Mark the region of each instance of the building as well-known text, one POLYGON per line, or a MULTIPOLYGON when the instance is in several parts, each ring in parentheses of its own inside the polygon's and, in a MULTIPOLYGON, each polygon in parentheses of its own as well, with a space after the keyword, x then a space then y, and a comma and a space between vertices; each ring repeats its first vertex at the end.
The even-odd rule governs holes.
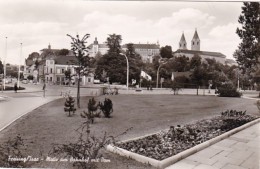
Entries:
MULTIPOLYGON (((160 46, 158 42, 156 43, 158 44, 148 44, 150 43, 144 44, 133 44, 136 53, 140 54, 141 57, 144 62, 152 62, 154 56, 159 55, 160 55, 160 46)), ((99 44, 97 40, 97 38, 95 38, 95 41, 87 47, 89 47, 89 56, 91 57, 95 57, 98 53, 102 55, 106 54, 107 53, 109 49, 107 45, 108 44, 102 43, 104 44, 99 44)), ((127 50, 127 45, 125 44, 126 45, 122 45, 122 50, 125 51, 127 50)))
POLYGON ((219 52, 203 51, 200 50, 200 48, 201 42, 197 32, 197 30, 196 29, 192 40, 191 41, 191 49, 190 51, 187 47, 187 43, 185 38, 184 33, 182 35, 179 44, 179 49, 173 53, 175 57, 184 56, 185 56, 191 59, 194 55, 198 55, 203 59, 209 58, 210 59, 214 59, 218 62, 225 64, 226 60, 226 56, 223 54, 219 52))
MULTIPOLYGON (((28 58, 26 64, 27 62, 27 66, 28 74, 34 75, 32 76, 37 77, 38 77, 38 79, 42 84, 43 82, 42 76, 43 77, 45 77, 45 81, 46 83, 59 85, 68 84, 68 83, 65 77, 65 71, 70 70, 71 72, 72 78, 72 82, 76 82, 77 81, 75 69, 77 67, 76 62, 77 64, 77 60, 75 56, 71 51, 66 55, 59 55, 59 53, 60 49, 51 49, 51 48, 50 44, 47 49, 42 49, 40 55, 40 59, 33 60, 30 56, 28 58), (39 64, 37 70, 35 68, 35 64, 36 60, 37 60, 39 64)), ((82 76, 81 81, 81 85, 86 85, 94 82, 94 74, 90 72, 90 75, 86 76, 82 76)))

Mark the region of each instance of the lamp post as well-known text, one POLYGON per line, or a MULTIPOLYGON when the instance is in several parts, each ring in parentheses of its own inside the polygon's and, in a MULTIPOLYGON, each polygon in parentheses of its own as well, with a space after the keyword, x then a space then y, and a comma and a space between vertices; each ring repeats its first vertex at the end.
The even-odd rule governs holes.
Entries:
POLYGON ((20 84, 20 65, 22 54, 22 43, 20 43, 21 47, 20 52, 20 58, 19 62, 18 75, 18 79, 17 84, 19 90, 20 84))
POLYGON ((159 66, 157 72, 157 79, 156 88, 158 88, 158 84, 159 76, 159 69, 160 69, 162 65, 166 64, 166 62, 164 62, 160 65, 159 66))
POLYGON ((127 83, 126 81, 127 90, 128 90, 129 76, 129 64, 128 59, 126 55, 122 53, 119 53, 124 56, 125 56, 127 63, 127 83))
POLYGON ((6 73, 6 65, 7 51, 7 38, 9 37, 5 37, 6 39, 5 49, 5 53, 4 66, 4 77, 3 82, 4 84, 3 85, 5 91, 5 87, 6 73))

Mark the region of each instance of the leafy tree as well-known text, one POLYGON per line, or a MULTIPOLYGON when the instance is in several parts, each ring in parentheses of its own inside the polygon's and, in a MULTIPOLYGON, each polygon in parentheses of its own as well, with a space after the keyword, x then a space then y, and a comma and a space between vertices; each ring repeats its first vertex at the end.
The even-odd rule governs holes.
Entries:
POLYGON ((111 83, 115 82, 126 83, 126 74, 127 70, 126 69, 127 65, 126 60, 124 56, 120 55, 121 47, 120 42, 121 44, 121 35, 112 34, 114 35, 109 35, 106 42, 109 48, 108 53, 107 53, 102 57, 99 60, 97 64, 97 67, 95 71, 96 76, 98 79, 102 79, 102 75, 104 71, 106 72, 106 76, 109 77, 109 82, 111 83))
POLYGON ((121 35, 111 34, 113 35, 109 35, 108 39, 107 37, 107 41, 106 43, 109 48, 108 53, 109 54, 114 53, 119 54, 121 51, 121 47, 120 42, 121 44, 122 39, 121 35))
POLYGON ((234 56, 241 67, 239 67, 243 70, 244 74, 245 72, 249 74, 256 71, 256 65, 259 64, 260 52, 260 3, 258 2, 244 2, 244 6, 242 8, 242 12, 240 16, 239 17, 238 22, 241 24, 241 28, 237 28, 236 32, 238 35, 242 40, 234 54, 234 56))
POLYGON ((64 109, 65 112, 69 112, 69 116, 68 114, 69 118, 71 115, 70 113, 73 112, 73 115, 75 113, 76 109, 75 107, 74 109, 74 105, 75 99, 74 101, 73 97, 69 96, 66 100, 64 106, 65 106, 64 109))
POLYGON ((69 50, 67 49, 62 49, 58 51, 58 55, 60 55, 65 56, 69 54, 69 50))
POLYGON ((201 62, 202 58, 200 56, 195 54, 191 59, 190 64, 190 69, 194 69, 195 67, 199 67, 200 66, 202 61, 201 62))
MULTIPOLYGON (((69 81, 69 87, 71 85, 72 77, 71 69, 67 69, 69 70, 65 70, 64 75, 65 75, 65 79, 69 81)), ((67 84, 66 83, 66 85, 67 85, 67 84)))
POLYGON ((0 74, 3 74, 4 72, 4 67, 2 63, 2 61, 0 61, 0 74))
POLYGON ((172 61, 172 66, 174 70, 174 71, 179 72, 184 72, 189 70, 189 58, 185 56, 182 56, 174 58, 173 63, 172 61))
POLYGON ((72 41, 71 44, 72 50, 77 60, 75 64, 78 66, 75 68, 78 80, 77 81, 77 105, 79 109, 80 107, 80 86, 81 76, 86 75, 91 72, 90 71, 89 67, 90 65, 90 59, 88 51, 89 50, 87 46, 86 48, 87 39, 88 39, 90 35, 89 34, 85 34, 81 40, 78 34, 77 36, 76 34, 76 38, 75 38, 70 35, 66 35, 70 37, 72 41))
POLYGON ((167 45, 165 47, 161 47, 160 52, 161 57, 164 58, 172 58, 173 56, 172 47, 167 45))
POLYGON ((135 79, 137 83, 140 81, 140 77, 142 66, 143 68, 143 63, 140 55, 136 53, 135 54, 135 49, 133 44, 132 43, 128 43, 130 44, 127 44, 127 48, 126 55, 128 59, 129 63, 129 79, 132 80, 130 79, 135 79))

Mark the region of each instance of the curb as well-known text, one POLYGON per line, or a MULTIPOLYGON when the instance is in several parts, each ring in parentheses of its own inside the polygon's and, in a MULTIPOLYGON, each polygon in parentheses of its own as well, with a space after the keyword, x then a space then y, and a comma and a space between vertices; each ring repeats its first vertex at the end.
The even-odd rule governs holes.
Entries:
POLYGON ((44 103, 39 106, 36 106, 32 108, 28 111, 23 112, 22 114, 10 122, 6 125, 0 129, 0 133, 2 131, 9 126, 14 122, 20 118, 24 116, 30 112, 38 108, 39 107, 44 105, 48 103, 57 99, 60 99, 58 98, 53 98, 49 100, 42 102, 44 103))
MULTIPOLYGON (((260 118, 245 124, 241 126, 227 132, 209 140, 184 151, 173 156, 165 159, 161 161, 135 153, 129 151, 115 146, 113 145, 108 145, 106 148, 107 150, 116 154, 130 158, 131 158, 142 163, 150 164, 151 165, 158 168, 164 168, 169 166, 191 155, 208 147, 232 135, 251 126, 260 122, 260 118)), ((121 142, 125 142, 142 138, 146 137, 144 136, 136 138, 127 140, 121 142)))

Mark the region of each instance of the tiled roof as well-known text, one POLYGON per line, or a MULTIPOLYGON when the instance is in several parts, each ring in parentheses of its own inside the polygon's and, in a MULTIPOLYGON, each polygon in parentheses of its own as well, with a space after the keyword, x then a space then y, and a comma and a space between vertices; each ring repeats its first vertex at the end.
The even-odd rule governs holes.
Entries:
POLYGON ((196 29, 193 37, 193 39, 199 39, 199 37, 196 29))
POLYGON ((70 64, 68 65, 74 65, 77 61, 76 57, 74 56, 58 56, 53 60, 55 60, 55 64, 66 65, 70 64))
MULTIPOLYGON (((160 49, 159 45, 155 44, 133 44, 134 48, 137 49, 160 49)), ((127 45, 126 44, 121 47, 123 48, 127 48, 127 45)))
POLYGON ((181 38, 180 42, 186 42, 185 37, 183 32, 181 38))
POLYGON ((173 53, 182 53, 186 54, 184 53, 191 54, 206 55, 217 57, 226 58, 226 56, 221 53, 217 52, 202 51, 188 50, 179 49, 175 52, 173 53))

